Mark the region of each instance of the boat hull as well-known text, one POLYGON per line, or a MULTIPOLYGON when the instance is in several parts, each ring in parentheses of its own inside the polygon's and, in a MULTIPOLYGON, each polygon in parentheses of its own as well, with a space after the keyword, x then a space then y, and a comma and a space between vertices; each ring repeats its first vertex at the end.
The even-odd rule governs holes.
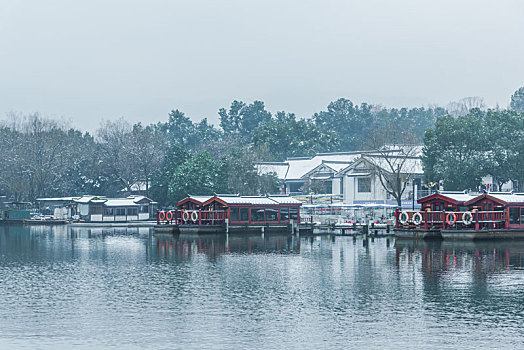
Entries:
POLYGON ((441 233, 444 240, 490 240, 513 239, 524 239, 524 229, 491 229, 489 230, 442 230, 441 233))
POLYGON ((396 239, 397 238, 422 239, 442 239, 441 232, 440 230, 432 230, 410 229, 395 229, 394 231, 396 239))

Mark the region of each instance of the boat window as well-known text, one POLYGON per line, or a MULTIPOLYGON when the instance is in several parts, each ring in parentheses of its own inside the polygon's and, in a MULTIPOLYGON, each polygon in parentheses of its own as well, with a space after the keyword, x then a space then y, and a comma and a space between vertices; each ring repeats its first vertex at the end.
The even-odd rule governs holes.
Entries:
POLYGON ((90 214, 93 215, 98 215, 102 214, 102 206, 98 205, 96 206, 91 206, 90 209, 90 214))
POLYGON ((294 220, 298 219, 298 208, 294 208, 292 207, 290 208, 289 209, 290 215, 290 219, 294 219, 294 220))
POLYGON ((467 207, 463 206, 460 206, 459 208, 459 212, 463 212, 467 211, 467 207))
POLYGON ((116 208, 115 211, 115 215, 118 216, 123 216, 127 215, 125 213, 125 208, 116 208))
POLYGON ((134 216, 138 215, 138 208, 127 208, 127 215, 134 216))
POLYGON ((243 221, 248 221, 249 219, 249 209, 247 208, 241 208, 240 211, 240 220, 243 221))
POLYGON ((140 213, 149 213, 149 206, 147 205, 141 205, 140 208, 140 213))
POLYGON ((523 223, 524 223, 524 208, 520 208, 520 222, 523 223))
POLYGON ((509 223, 512 224, 519 224, 520 222, 519 208, 510 208, 509 211, 509 223))
POLYGON ((239 221, 239 208, 231 208, 230 211, 230 220, 233 221, 239 221))
POLYGON ((276 209, 266 209, 266 221, 278 221, 278 210, 276 209))
POLYGON ((262 222, 260 221, 265 221, 264 218, 264 209, 251 209, 251 221, 262 222))
POLYGON ((288 207, 284 207, 280 209, 280 213, 281 221, 285 221, 289 220, 289 209, 288 207))
POLYGON ((104 211, 104 216, 113 216, 114 214, 113 208, 105 208, 104 211))

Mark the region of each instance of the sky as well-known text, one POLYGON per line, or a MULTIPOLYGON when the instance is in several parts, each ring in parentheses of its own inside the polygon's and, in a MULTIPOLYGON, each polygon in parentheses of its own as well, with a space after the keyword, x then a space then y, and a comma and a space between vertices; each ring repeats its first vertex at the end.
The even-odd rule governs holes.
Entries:
POLYGON ((507 106, 512 93, 524 84, 524 1, 518 0, 383 0, 154 0, 140 1, 0 0, 0 118, 12 113, 25 114, 38 112, 42 115, 69 121, 74 128, 95 131, 103 120, 112 120, 123 117, 132 122, 150 123, 167 120, 168 111, 178 108, 196 122, 206 116, 211 123, 218 124, 218 108, 229 106, 234 99, 244 101, 263 100, 271 112, 284 110, 305 118, 325 109, 329 102, 345 96, 356 103, 366 102, 390 107, 442 105, 469 96, 482 96, 488 106, 507 106))

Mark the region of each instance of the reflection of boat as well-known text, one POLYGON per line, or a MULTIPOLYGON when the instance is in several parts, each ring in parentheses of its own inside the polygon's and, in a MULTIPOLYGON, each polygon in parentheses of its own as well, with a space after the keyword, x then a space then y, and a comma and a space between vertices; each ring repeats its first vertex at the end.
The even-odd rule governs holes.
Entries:
POLYGON ((23 219, 23 224, 32 225, 62 225, 67 223, 67 221, 66 220, 56 219, 23 219))

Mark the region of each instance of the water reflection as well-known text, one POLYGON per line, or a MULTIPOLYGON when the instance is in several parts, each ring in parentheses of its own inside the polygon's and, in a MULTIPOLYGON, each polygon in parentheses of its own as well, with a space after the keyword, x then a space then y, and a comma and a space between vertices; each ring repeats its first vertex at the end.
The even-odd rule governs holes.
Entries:
POLYGON ((199 235, 181 234, 179 235, 155 235, 155 253, 158 257, 167 258, 174 258, 180 260, 191 259, 192 255, 199 254, 205 254, 210 260, 214 260, 219 256, 225 254, 266 254, 270 253, 283 254, 300 254, 300 241, 295 236, 289 235, 252 235, 246 234, 224 235, 199 235))
POLYGON ((291 235, 155 235, 150 229, 118 228, 0 226, 0 348, 71 348, 73 343, 85 348, 179 348, 186 349, 259 348, 270 349, 293 348, 451 348, 459 337, 469 349, 493 346, 517 349, 524 341, 521 331, 524 322, 524 279, 521 256, 524 251, 524 242, 494 243, 401 241, 392 239, 324 236, 298 238, 291 235))
POLYGON ((431 241, 398 239, 395 243, 396 255, 396 265, 400 266, 403 264, 412 264, 415 256, 420 258, 422 271, 429 273, 440 273, 455 270, 470 270, 475 274, 492 274, 503 273, 510 269, 522 269, 524 265, 523 257, 524 255, 524 241, 431 241))

